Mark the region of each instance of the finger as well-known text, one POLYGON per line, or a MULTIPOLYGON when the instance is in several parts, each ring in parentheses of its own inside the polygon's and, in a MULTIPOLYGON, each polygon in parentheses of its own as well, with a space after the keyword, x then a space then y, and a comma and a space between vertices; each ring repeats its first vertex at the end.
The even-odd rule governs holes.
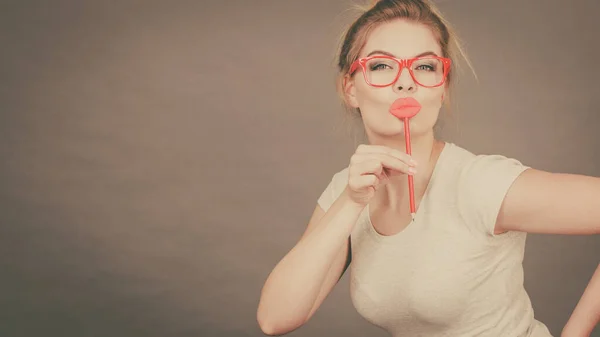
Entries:
POLYGON ((412 174, 416 173, 416 168, 411 164, 392 156, 386 155, 379 155, 378 158, 382 163, 383 167, 392 171, 400 172, 406 174, 412 174))
POLYGON ((379 185, 380 180, 376 175, 370 174, 365 174, 367 175, 362 175, 354 176, 350 177, 349 181, 348 183, 351 189, 355 190, 359 190, 370 187, 377 188, 375 187, 379 185))
POLYGON ((369 161, 357 163, 349 165, 349 177, 355 177, 367 175, 375 175, 378 179, 382 178, 383 169, 383 165, 381 163, 374 160, 369 161))
MULTIPOLYGON (((369 178, 365 178, 367 183, 370 183, 370 180, 373 179, 372 185, 375 186, 385 184, 389 181, 389 177, 385 170, 380 163, 376 162, 369 163, 364 163, 350 167, 349 175, 349 179, 353 179, 363 177, 371 177, 369 178)), ((364 184, 355 186, 351 185, 356 191, 356 189, 365 188, 364 184)))
POLYGON ((357 175, 369 175, 369 174, 378 176, 378 177, 382 176, 384 168, 383 164, 380 160, 374 159, 366 161, 353 165, 354 169, 354 174, 357 175))
POLYGON ((406 174, 413 174, 417 171, 414 167, 399 159, 385 154, 371 154, 369 155, 363 155, 364 161, 353 164, 356 166, 363 172, 380 174, 384 169, 388 169, 394 171, 400 172, 406 174))
POLYGON ((359 155, 370 154, 386 154, 394 157, 401 160, 406 163, 412 166, 416 166, 417 164, 416 160, 406 153, 402 151, 396 149, 381 145, 364 145, 360 144, 355 153, 359 155))
POLYGON ((410 156, 405 154, 399 156, 395 156, 391 154, 383 152, 383 153, 378 152, 370 153, 357 153, 353 154, 350 160, 350 164, 357 164, 368 161, 377 160, 384 161, 387 156, 388 160, 398 161, 410 166, 416 166, 416 165, 410 156))

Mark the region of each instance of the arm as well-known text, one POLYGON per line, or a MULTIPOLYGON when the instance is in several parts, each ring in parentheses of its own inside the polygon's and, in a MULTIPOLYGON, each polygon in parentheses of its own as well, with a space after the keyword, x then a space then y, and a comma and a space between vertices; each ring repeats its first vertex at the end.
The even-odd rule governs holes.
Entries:
POLYGON ((333 192, 324 201, 329 205, 329 200, 334 201, 325 213, 318 205, 305 233, 296 245, 277 265, 267 279, 262 291, 257 314, 257 319, 262 330, 267 334, 285 334, 301 326, 312 316, 337 282, 348 265, 349 249, 348 244, 351 232, 363 210, 374 196, 376 191, 388 181, 387 173, 395 173, 410 174, 409 167, 414 165, 408 155, 388 147, 373 145, 360 145, 352 156, 348 169, 335 174, 340 182, 338 188, 333 189, 335 176, 325 192, 333 192), (342 191, 341 183, 343 178, 345 187, 342 191), (337 194, 336 189, 343 192, 337 194))
MULTIPOLYGON (((509 190, 503 202, 496 224, 496 232, 500 233, 509 230, 521 231, 535 233, 581 235, 600 234, 600 178, 580 175, 551 173, 532 169, 528 169, 519 176, 509 190)), ((562 337, 588 337, 600 319, 600 264, 563 331, 562 337)))
POLYGON ((361 212, 362 208, 349 201, 344 192, 326 213, 318 205, 304 234, 296 245, 277 265, 268 277, 262 290, 257 313, 257 319, 263 332, 268 335, 280 335, 293 331, 308 321, 338 281, 347 266, 348 242, 351 231, 361 212))
POLYGON ((561 337, 589 337, 595 327, 600 321, 600 263, 591 280, 585 290, 583 295, 574 310, 570 318, 562 331, 561 337))
POLYGON ((533 169, 527 169, 516 179, 507 194, 501 207, 495 227, 497 233, 510 230, 534 233, 579 235, 600 234, 600 178, 580 175, 551 173, 533 169))

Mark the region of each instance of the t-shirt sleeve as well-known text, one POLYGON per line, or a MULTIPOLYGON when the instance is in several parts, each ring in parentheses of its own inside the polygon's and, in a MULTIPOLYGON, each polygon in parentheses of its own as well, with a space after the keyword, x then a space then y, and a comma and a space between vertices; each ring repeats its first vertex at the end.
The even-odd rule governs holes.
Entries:
POLYGON ((493 236, 496 222, 502 204, 507 193, 517 177, 529 167, 524 165, 517 160, 499 155, 478 155, 468 162, 461 171, 458 184, 458 209, 467 226, 474 230, 493 236))
POLYGON ((347 184, 348 178, 348 168, 346 168, 334 174, 330 182, 318 199, 318 205, 326 212, 331 206, 334 203, 344 190, 347 184))

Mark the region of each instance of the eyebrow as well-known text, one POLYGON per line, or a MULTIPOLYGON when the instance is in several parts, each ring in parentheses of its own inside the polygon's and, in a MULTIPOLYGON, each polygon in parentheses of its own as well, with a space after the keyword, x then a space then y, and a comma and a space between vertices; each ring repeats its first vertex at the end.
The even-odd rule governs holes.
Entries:
MULTIPOLYGON (((397 58, 394 54, 384 51, 380 50, 375 50, 371 52, 366 56, 368 57, 375 54, 380 54, 392 57, 397 58)), ((431 51, 426 51, 415 56, 415 58, 432 55, 437 56, 438 56, 435 52, 431 51)))

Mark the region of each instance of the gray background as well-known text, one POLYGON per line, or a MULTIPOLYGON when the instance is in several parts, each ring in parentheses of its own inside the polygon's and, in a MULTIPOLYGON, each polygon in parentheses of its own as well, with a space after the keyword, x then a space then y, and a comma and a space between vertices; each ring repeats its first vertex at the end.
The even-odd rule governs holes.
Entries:
MULTIPOLYGON (((0 3, 0 336, 261 336, 254 317, 260 290, 269 271, 300 237, 319 196, 334 172, 344 168, 359 139, 349 128, 353 122, 345 117, 334 90, 334 55, 337 39, 348 19, 349 0, 261 1, 12 1, 0 3)), ((461 34, 479 77, 479 83, 466 71, 459 87, 454 117, 444 122, 443 137, 476 153, 496 153, 517 158, 527 165, 546 170, 600 176, 599 106, 600 76, 598 40, 600 3, 595 0, 441 0, 440 7, 461 34)), ((558 336, 599 261, 600 237, 530 235, 525 258, 526 285, 538 317, 558 336)), ((291 336, 385 336, 383 332, 362 320, 351 306, 346 275, 313 319, 291 336)))

